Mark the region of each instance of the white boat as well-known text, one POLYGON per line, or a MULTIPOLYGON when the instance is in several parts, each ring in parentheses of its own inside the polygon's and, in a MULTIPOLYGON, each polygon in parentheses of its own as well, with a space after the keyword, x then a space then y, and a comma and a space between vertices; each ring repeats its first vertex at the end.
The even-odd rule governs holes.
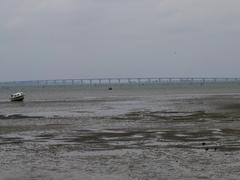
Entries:
POLYGON ((10 99, 12 101, 23 101, 24 100, 24 96, 23 92, 16 92, 18 93, 11 94, 10 99))

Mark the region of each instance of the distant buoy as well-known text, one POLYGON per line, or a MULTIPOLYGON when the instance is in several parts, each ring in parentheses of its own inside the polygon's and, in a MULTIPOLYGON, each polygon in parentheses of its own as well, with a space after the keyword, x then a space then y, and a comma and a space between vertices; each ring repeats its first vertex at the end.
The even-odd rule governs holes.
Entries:
POLYGON ((108 90, 112 90, 112 87, 109 87, 108 90))

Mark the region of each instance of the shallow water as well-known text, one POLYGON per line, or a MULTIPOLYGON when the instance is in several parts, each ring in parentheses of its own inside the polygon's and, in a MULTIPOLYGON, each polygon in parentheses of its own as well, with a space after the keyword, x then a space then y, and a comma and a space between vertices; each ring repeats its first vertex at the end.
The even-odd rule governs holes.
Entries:
POLYGON ((25 87, 21 89, 26 95, 25 101, 15 103, 7 101, 9 93, 18 89, 1 88, 0 99, 0 173, 2 179, 238 179, 239 175, 240 143, 240 113, 239 109, 240 105, 240 86, 228 87, 200 87, 195 86, 181 87, 171 87, 173 86, 138 88, 114 87, 112 91, 108 91, 107 88, 86 88, 70 87, 25 87))

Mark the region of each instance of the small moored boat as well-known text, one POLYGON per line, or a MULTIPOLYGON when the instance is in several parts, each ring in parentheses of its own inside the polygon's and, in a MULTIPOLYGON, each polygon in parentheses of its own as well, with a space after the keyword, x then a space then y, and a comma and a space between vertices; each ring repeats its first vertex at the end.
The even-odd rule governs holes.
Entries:
POLYGON ((24 100, 24 96, 23 92, 16 92, 18 93, 11 94, 10 99, 12 101, 23 101, 24 100))

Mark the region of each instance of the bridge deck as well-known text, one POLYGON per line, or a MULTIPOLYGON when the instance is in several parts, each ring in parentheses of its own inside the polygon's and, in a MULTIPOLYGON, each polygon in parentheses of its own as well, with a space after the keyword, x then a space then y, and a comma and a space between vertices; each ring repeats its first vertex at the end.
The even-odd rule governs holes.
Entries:
POLYGON ((169 77, 167 78, 105 78, 73 79, 64 79, 46 80, 42 80, 20 81, 16 81, 0 82, 0 86, 37 86, 58 85, 90 85, 88 86, 95 85, 111 85, 124 84, 129 85, 134 84, 138 85, 151 84, 181 84, 179 83, 186 84, 193 84, 197 83, 201 84, 214 83, 240 83, 240 78, 197 78, 189 77, 183 78, 169 77))

